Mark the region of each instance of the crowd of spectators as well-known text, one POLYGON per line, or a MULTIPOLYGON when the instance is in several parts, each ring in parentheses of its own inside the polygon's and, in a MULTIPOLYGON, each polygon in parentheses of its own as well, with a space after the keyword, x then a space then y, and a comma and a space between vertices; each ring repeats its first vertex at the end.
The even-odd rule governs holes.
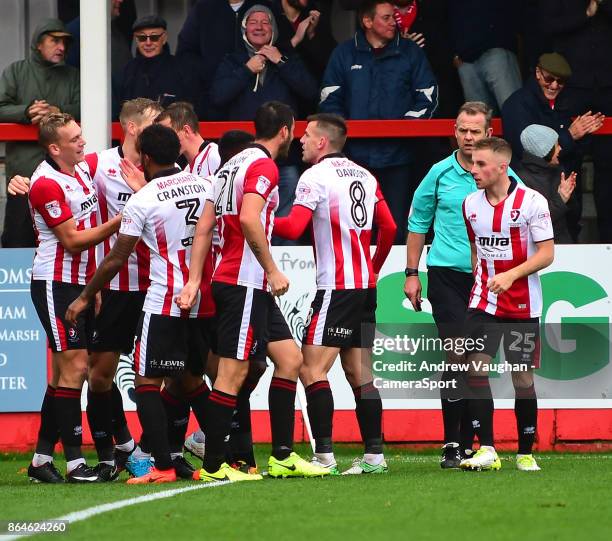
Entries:
MULTIPOLYGON (((290 105, 299 119, 317 111, 338 113, 348 119, 405 119, 454 118, 463 101, 482 101, 503 119, 503 133, 513 147, 513 167, 535 158, 523 145, 525 127, 537 124, 555 131, 560 152, 557 163, 545 173, 577 174, 577 186, 566 209, 568 232, 562 239, 576 242, 580 230, 581 204, 581 168, 585 153, 593 157, 594 189, 600 242, 612 242, 612 182, 612 137, 592 137, 612 108, 612 0, 393 0, 338 0, 344 16, 356 18, 355 36, 338 45, 332 31, 332 0, 195 0, 177 36, 168 36, 168 23, 157 14, 137 14, 134 0, 111 0, 111 40, 113 112, 126 100, 141 96, 160 101, 164 107, 175 101, 192 102, 200 120, 251 120, 259 104, 275 98, 290 105), (170 37, 176 37, 176 51, 169 50, 170 37)), ((78 116, 79 19, 76 0, 58 0, 59 15, 66 23, 47 21, 33 33, 31 57, 5 68, 0 81, 0 122, 36 123, 50 106, 78 116), (61 46, 59 52, 46 48, 49 37, 61 46)), ((410 139, 352 139, 346 147, 347 155, 375 173, 398 224, 405 224, 413 192, 430 166, 447 155, 453 142, 448 138, 410 139)), ((14 174, 29 176, 40 159, 40 152, 31 142, 7 144, 7 178, 14 174)), ((9 198, 3 246, 31 245, 33 236, 19 233, 28 218, 24 202, 9 198)), ((289 208, 302 164, 298 146, 281 166, 281 210, 289 208)), ((405 227, 399 227, 397 242, 404 242, 405 227)))

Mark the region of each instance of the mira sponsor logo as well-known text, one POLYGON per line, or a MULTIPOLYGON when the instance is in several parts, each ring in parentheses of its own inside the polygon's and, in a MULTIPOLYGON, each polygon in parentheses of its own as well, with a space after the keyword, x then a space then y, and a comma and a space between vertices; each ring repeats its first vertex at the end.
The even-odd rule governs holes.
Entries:
POLYGON ((97 204, 98 200, 96 195, 94 192, 94 194, 81 204, 81 211, 85 211, 97 204))
POLYGON ((506 237, 494 237, 496 236, 486 237, 481 236, 477 238, 478 242, 480 246, 487 247, 508 247, 510 244, 510 239, 506 237))

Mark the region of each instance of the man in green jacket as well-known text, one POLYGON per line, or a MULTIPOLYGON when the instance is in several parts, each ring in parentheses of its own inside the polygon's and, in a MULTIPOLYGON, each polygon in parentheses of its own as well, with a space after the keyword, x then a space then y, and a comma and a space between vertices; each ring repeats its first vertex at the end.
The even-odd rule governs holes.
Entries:
MULTIPOLYGON (((14 62, 4 69, 0 78, 0 122, 31 124, 37 125, 43 117, 52 112, 66 112, 78 119, 80 115, 80 91, 78 70, 64 63, 66 52, 71 39, 62 22, 56 19, 46 19, 39 24, 33 33, 30 58, 14 62)), ((8 195, 4 227, 1 242, 3 247, 33 247, 35 238, 26 197, 8 195)), ((15 174, 30 177, 37 166, 43 159, 45 151, 35 142, 6 142, 6 178, 8 182, 15 174)))

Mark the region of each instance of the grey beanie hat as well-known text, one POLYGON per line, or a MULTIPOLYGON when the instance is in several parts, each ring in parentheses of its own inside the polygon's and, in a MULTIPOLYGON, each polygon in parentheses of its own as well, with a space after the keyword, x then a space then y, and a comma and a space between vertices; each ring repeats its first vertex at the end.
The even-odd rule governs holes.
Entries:
POLYGON ((525 151, 537 157, 542 158, 548 155, 558 141, 558 135, 556 131, 549 127, 536 124, 531 124, 524 129, 520 136, 520 140, 525 151))

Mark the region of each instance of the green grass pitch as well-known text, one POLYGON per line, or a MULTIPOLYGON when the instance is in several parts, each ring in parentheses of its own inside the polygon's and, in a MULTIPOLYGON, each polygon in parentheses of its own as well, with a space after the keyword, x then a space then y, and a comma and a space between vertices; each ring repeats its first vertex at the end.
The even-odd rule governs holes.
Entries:
MULTIPOLYGON (((612 455, 547 454, 538 456, 542 472, 519 472, 515 468, 513 455, 503 455, 501 472, 481 472, 441 471, 437 452, 416 453, 410 449, 390 446, 385 450, 390 472, 386 475, 282 480, 265 479, 259 482, 233 484, 192 491, 107 512, 69 525, 67 533, 53 536, 58 539, 125 539, 130 541, 168 539, 265 540, 269 541, 300 540, 316 541, 339 540, 521 540, 609 540, 612 530, 612 455)), ((102 504, 196 484, 187 481, 154 486, 127 486, 123 473, 119 481, 111 484, 47 486, 30 484, 25 474, 30 455, 0 455, 0 520, 40 520, 54 518, 102 504)), ((342 468, 346 468, 361 449, 355 446, 337 446, 336 454, 342 468)), ((266 463, 268 448, 258 445, 258 460, 261 466, 266 463)), ((307 447, 298 447, 297 451, 309 456, 307 447)))

